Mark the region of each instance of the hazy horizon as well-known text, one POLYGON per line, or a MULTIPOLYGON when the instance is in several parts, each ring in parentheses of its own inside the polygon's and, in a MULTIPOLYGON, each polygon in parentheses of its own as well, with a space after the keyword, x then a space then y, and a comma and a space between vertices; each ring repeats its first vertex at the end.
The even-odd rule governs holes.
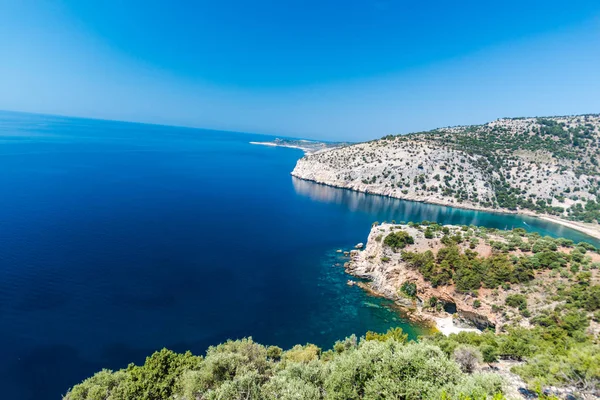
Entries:
MULTIPOLYGON (((341 138, 335 140, 316 137, 310 138, 298 136, 280 135, 272 133, 256 132, 229 130, 208 128, 199 126, 192 126, 168 124, 138 121, 131 121, 115 119, 97 118, 81 116, 32 112, 15 110, 0 110, 0 113, 8 113, 37 115, 61 118, 90 120, 130 124, 171 127, 176 128, 195 130, 252 135, 258 135, 288 139, 295 139, 332 142, 353 142, 357 143, 383 137, 385 134, 380 137, 360 140, 345 140, 341 138)), ((492 120, 481 122, 484 123, 491 122, 495 120, 507 118, 513 119, 518 118, 544 118, 570 116, 595 115, 600 114, 600 111, 588 113, 578 114, 536 115, 524 116, 509 116, 497 117, 492 120)), ((477 124, 458 124, 456 125, 441 125, 430 129, 432 130, 440 128, 473 125, 477 124)), ((404 132, 401 134, 406 134, 417 133, 417 130, 412 132, 404 132)))
POLYGON ((250 4, 236 0, 219 3, 204 1, 173 5, 163 1, 45 2, 0 0, 0 109, 34 113, 157 124, 326 140, 362 141, 393 134, 427 130, 445 126, 479 124, 504 117, 567 115, 594 113, 600 111, 600 81, 596 66, 600 65, 600 3, 589 0, 575 0, 566 7, 560 1, 505 2, 500 5, 467 1, 458 5, 435 2, 421 4, 376 0, 280 3, 262 0, 250 4))

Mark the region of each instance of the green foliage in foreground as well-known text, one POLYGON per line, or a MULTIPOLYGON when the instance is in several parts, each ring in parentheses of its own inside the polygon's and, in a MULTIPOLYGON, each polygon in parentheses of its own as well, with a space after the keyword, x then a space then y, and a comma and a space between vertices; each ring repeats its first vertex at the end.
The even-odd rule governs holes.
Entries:
POLYGON ((574 326, 567 321, 562 321, 551 326, 537 327, 532 329, 522 328, 512 328, 507 334, 497 335, 490 331, 482 334, 467 332, 446 336, 438 334, 425 338, 424 342, 437 345, 449 356, 456 355, 456 351, 463 346, 470 346, 479 350, 484 362, 494 362, 500 359, 516 360, 525 362, 513 368, 514 372, 518 374, 533 388, 550 385, 575 387, 582 390, 598 390, 600 386, 600 346, 593 337, 584 335, 583 327, 574 326))
POLYGON ((446 336, 438 334, 422 338, 417 342, 409 342, 401 328, 390 329, 386 334, 370 332, 360 340, 355 336, 336 342, 332 350, 323 352, 315 344, 297 345, 287 351, 275 346, 266 347, 247 339, 232 341, 209 348, 205 357, 177 353, 164 349, 147 358, 142 366, 131 365, 117 372, 104 370, 72 388, 64 400, 93 400, 178 399, 182 400, 241 399, 341 399, 496 399, 503 399, 501 377, 495 374, 473 373, 482 362, 491 363, 501 359, 524 361, 512 369, 533 388, 551 385, 572 387, 589 392, 600 389, 600 346, 595 337, 585 334, 587 321, 579 321, 573 313, 562 317, 557 314, 548 315, 532 329, 513 327, 505 334, 463 332, 446 336))
POLYGON ((177 354, 164 349, 147 358, 143 366, 133 366, 114 372, 104 370, 72 388, 65 396, 65 400, 76 400, 195 399, 281 399, 285 400, 322 399, 342 400, 361 399, 502 399, 502 382, 499 376, 479 373, 470 374, 462 372, 459 365, 436 345, 424 343, 406 342, 406 336, 397 328, 386 335, 370 334, 370 340, 357 340, 354 336, 336 344, 333 350, 322 352, 314 345, 298 346, 284 352, 275 347, 266 347, 247 339, 232 341, 210 348, 205 357, 194 356, 189 353, 177 354))

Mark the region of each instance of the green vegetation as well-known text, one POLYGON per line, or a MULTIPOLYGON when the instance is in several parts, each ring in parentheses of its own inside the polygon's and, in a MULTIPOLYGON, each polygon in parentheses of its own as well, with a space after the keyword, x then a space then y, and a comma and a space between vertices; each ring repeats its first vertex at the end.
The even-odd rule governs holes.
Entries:
POLYGON ((514 308, 518 308, 520 310, 525 310, 527 307, 527 300, 525 296, 523 295, 517 294, 513 294, 507 296, 505 301, 507 305, 514 308))
MULTIPOLYGON (((585 125, 586 116, 581 116, 574 128, 550 118, 539 118, 528 126, 513 130, 502 124, 461 127, 450 129, 442 129, 409 135, 411 139, 418 137, 428 140, 432 140, 460 151, 469 156, 478 156, 473 160, 477 168, 489 175, 495 196, 491 201, 478 199, 476 194, 469 196, 460 186, 448 185, 443 189, 446 195, 454 197, 461 201, 467 200, 486 206, 491 206, 514 210, 518 208, 555 215, 559 215, 567 211, 569 219, 588 222, 600 221, 600 203, 598 197, 598 182, 586 189, 597 199, 589 199, 585 204, 577 203, 567 210, 563 207, 552 206, 552 198, 539 197, 534 194, 530 196, 519 183, 527 181, 527 165, 539 164, 516 156, 515 152, 542 152, 562 161, 567 165, 574 162, 578 163, 574 173, 578 175, 599 176, 600 172, 596 155, 599 147, 597 127, 589 123, 585 125), (517 182, 512 175, 516 166, 516 175, 522 179, 517 182)), ((571 190, 565 189, 560 192, 554 192, 554 198, 562 202, 564 198, 570 196, 571 190)), ((454 179, 450 176, 446 175, 450 182, 454 179)), ((584 188, 572 188, 579 192, 584 188)), ((455 167, 451 167, 451 172, 455 172, 455 167)), ((433 179, 440 180, 439 175, 433 179)))
POLYGON ((490 331, 479 334, 468 332, 446 336, 438 334, 421 338, 418 342, 410 342, 399 327, 384 334, 369 332, 362 340, 352 336, 335 344, 333 350, 323 351, 314 345, 296 346, 286 352, 275 346, 266 347, 248 339, 230 341, 208 349, 205 358, 188 353, 180 354, 164 349, 151 355, 142 366, 131 365, 120 371, 103 370, 72 388, 64 400, 209 399, 361 399, 502 399, 502 378, 492 373, 475 372, 485 363, 495 362, 499 359, 527 361, 513 368, 532 388, 550 385, 569 386, 588 391, 598 390, 600 386, 600 347, 591 336, 584 334, 585 323, 555 320, 550 324, 529 329, 513 328, 507 334, 497 335, 490 331))
POLYGON ((406 295, 406 296, 410 298, 414 298, 416 296, 417 292, 417 285, 413 282, 404 282, 401 287, 400 291, 406 295))
POLYGON ((402 328, 396 327, 398 328, 390 328, 387 332, 382 334, 370 331, 367 332, 364 339, 368 341, 372 340, 376 340, 382 342, 392 339, 400 343, 408 343, 408 335, 403 332, 402 328))
POLYGON ((205 357, 193 356, 189 353, 177 354, 164 349, 147 358, 144 364, 113 372, 104 370, 72 388, 65 396, 65 400, 112 400, 215 399, 326 399, 339 400, 366 399, 502 399, 502 380, 495 374, 473 373, 474 368, 465 368, 466 363, 474 367, 478 360, 448 357, 437 345, 426 343, 406 342, 406 335, 397 328, 383 335, 369 333, 366 339, 359 340, 354 336, 336 343, 333 350, 323 352, 314 345, 298 346, 284 352, 274 351, 249 339, 231 341, 209 348, 205 357))
MULTIPOLYGON (((575 246, 573 242, 562 238, 558 239, 531 234, 522 229, 516 229, 512 231, 500 231, 492 229, 463 227, 457 233, 435 224, 424 223, 410 225, 433 235, 437 232, 444 234, 440 242, 445 245, 435 254, 431 251, 420 252, 402 251, 402 258, 410 268, 418 270, 424 278, 435 287, 454 284, 457 292, 466 293, 475 291, 483 287, 492 289, 512 284, 525 284, 534 279, 536 273, 546 270, 576 273, 585 270, 597 268, 586 255, 587 251, 599 252, 596 248, 588 243, 582 242, 575 246), (482 257, 471 249, 480 243, 480 239, 484 239, 493 248, 493 255, 486 257, 482 257), (504 240, 488 240, 488 234, 499 236, 504 240), (560 247, 573 249, 568 252, 560 251, 560 247), (470 245, 466 250, 462 246, 468 241, 470 245), (515 251, 521 251, 517 256, 515 251)), ((591 311, 596 309, 598 285, 593 285, 584 292, 572 288, 568 291, 563 291, 563 295, 568 295, 581 306, 591 311)), ((589 284, 590 276, 578 274, 579 278, 589 284)))
MULTIPOLYGON (((446 337, 440 334, 420 339, 439 346, 448 357, 456 361, 464 372, 472 371, 479 362, 495 362, 502 359, 525 362, 513 368, 533 389, 539 386, 567 386, 590 393, 600 389, 600 346, 598 339, 600 316, 600 265, 597 261, 599 250, 587 242, 577 243, 567 239, 546 237, 520 229, 506 231, 470 226, 441 226, 426 221, 421 223, 410 223, 406 226, 384 228, 395 232, 402 228, 419 240, 415 248, 431 248, 424 251, 404 248, 399 257, 389 254, 402 265, 415 270, 433 287, 448 285, 455 286, 443 290, 461 301, 464 311, 470 305, 481 317, 494 322, 500 334, 488 331, 480 335, 473 333, 463 333, 446 337), (478 246, 486 253, 484 257, 472 249, 478 246)), ((417 292, 413 282, 414 275, 409 275, 409 280, 400 283, 399 290, 401 296, 408 297, 417 292)), ((440 299, 432 296, 428 298, 420 297, 425 310, 441 310, 440 299)), ((480 318, 477 326, 487 326, 480 318)))
POLYGON ((384 244, 395 250, 404 248, 406 245, 414 243, 414 238, 407 233, 403 231, 396 231, 387 235, 384 240, 384 244))
POLYGON ((425 338, 424 342, 438 345, 449 357, 458 349, 465 345, 480 351, 484 362, 494 362, 499 359, 526 360, 524 364, 514 367, 513 371, 520 375, 532 388, 551 385, 560 386, 569 386, 588 391, 600 389, 600 347, 593 336, 585 334, 586 321, 578 318, 557 318, 546 326, 537 326, 533 329, 521 328, 510 329, 506 334, 497 335, 490 331, 480 334, 468 332, 446 336, 439 334, 425 338))
MULTIPOLYGON (((422 154, 419 150, 429 145, 455 152, 461 157, 457 164, 444 163, 440 169, 428 170, 433 174, 431 180, 421 179, 425 175, 420 172, 411 173, 413 184, 419 184, 424 192, 439 193, 459 203, 466 201, 486 207, 499 208, 511 210, 524 209, 536 212, 566 217, 572 220, 588 222, 600 221, 600 172, 598 156, 600 149, 600 122, 597 115, 581 115, 583 116, 518 119, 506 119, 482 125, 443 128, 407 135, 385 136, 380 142, 382 146, 401 146, 411 154, 422 154), (492 191, 491 195, 481 196, 473 182, 472 174, 474 170, 492 191), (542 195, 533 185, 547 184, 552 189, 542 195), (574 174, 577 179, 575 186, 568 184, 574 174), (566 198, 576 201, 570 206, 566 198)), ((399 187, 406 186, 407 181, 391 182, 399 187)), ((383 174, 384 179, 391 171, 383 174)))

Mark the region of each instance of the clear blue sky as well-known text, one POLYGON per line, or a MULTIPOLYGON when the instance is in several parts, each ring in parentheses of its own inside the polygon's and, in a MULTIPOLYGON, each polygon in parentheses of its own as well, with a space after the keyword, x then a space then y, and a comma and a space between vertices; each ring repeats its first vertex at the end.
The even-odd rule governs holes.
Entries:
POLYGON ((222 0, 216 1, 34 0, 0 0, 0 109, 147 122, 326 139, 360 140, 450 125, 479 123, 505 116, 551 115, 600 112, 600 0, 542 1, 398 1, 386 0, 304 1, 222 0))

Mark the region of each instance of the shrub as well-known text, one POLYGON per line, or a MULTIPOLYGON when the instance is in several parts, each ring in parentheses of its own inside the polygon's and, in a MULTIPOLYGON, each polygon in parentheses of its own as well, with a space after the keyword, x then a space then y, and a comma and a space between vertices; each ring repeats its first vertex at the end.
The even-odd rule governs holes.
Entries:
POLYGON ((347 338, 342 341, 337 341, 334 345, 334 351, 337 353, 341 353, 348 350, 356 348, 358 344, 358 340, 356 336, 354 334, 347 338))
POLYGON ((496 362, 498 357, 498 352, 496 347, 491 345, 484 345, 480 348, 482 355, 484 363, 485 362, 489 363, 496 362))
POLYGON ((304 346, 297 345, 292 348, 284 353, 283 359, 288 361, 297 362, 302 362, 306 363, 317 359, 321 352, 321 349, 316 346, 312 344, 308 344, 304 346))
POLYGON ((455 349, 453 354, 453 358, 458 364, 463 372, 468 373, 472 373, 476 369, 478 365, 483 359, 482 355, 478 348, 473 346, 465 345, 460 345, 455 349))
POLYGON ((408 334, 404 333, 401 327, 397 327, 395 328, 390 328, 386 333, 382 334, 370 331, 367 332, 365 336, 365 340, 370 341, 379 341, 384 342, 390 340, 390 339, 400 343, 406 343, 408 340, 408 334))
POLYGON ((428 306, 431 308, 436 308, 438 301, 437 297, 433 296, 428 299, 428 306))
POLYGON ((415 283, 413 282, 404 282, 402 285, 400 290, 407 296, 411 298, 412 298, 416 297, 417 291, 417 287, 415 283))
POLYGON ((388 246, 394 250, 404 248, 406 245, 414 243, 414 238, 404 231, 400 230, 388 234, 384 240, 384 244, 388 246))
POLYGON ((596 345, 590 346, 577 345, 564 352, 556 354, 541 353, 529 359, 527 363, 513 369, 528 382, 533 385, 569 385, 580 388, 592 388, 597 387, 600 383, 600 346, 596 345))
POLYGON ((277 346, 270 346, 268 347, 267 348, 267 357, 271 359, 272 360, 277 361, 281 359, 284 350, 277 346))
POLYGON ((113 372, 109 370, 104 369, 86 380, 80 384, 73 387, 65 397, 68 400, 105 400, 110 395, 114 388, 120 385, 127 377, 127 373, 124 371, 113 372))
POLYGON ((511 306, 509 307, 517 308, 521 310, 525 310, 527 306, 527 300, 525 296, 520 294, 513 294, 507 296, 505 301, 506 305, 511 306))

